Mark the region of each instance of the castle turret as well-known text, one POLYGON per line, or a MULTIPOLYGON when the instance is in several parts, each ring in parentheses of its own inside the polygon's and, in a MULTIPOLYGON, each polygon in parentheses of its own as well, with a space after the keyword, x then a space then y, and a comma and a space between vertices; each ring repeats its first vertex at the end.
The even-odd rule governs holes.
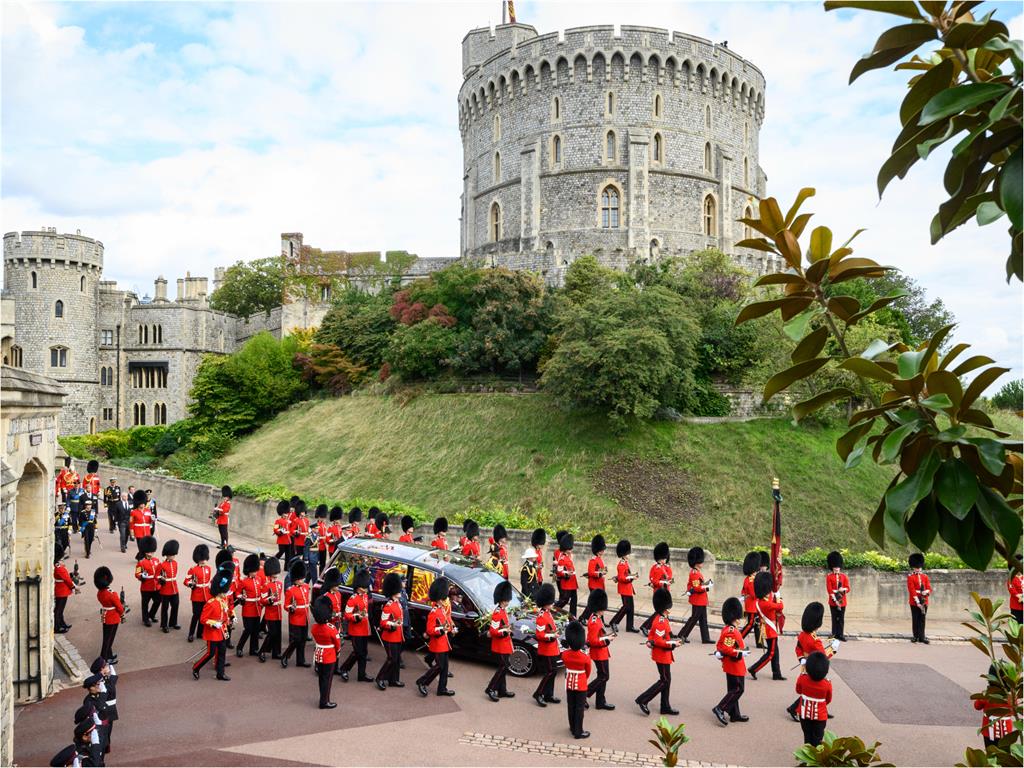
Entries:
POLYGON ((167 279, 161 275, 154 280, 154 293, 153 302, 167 302, 167 279))

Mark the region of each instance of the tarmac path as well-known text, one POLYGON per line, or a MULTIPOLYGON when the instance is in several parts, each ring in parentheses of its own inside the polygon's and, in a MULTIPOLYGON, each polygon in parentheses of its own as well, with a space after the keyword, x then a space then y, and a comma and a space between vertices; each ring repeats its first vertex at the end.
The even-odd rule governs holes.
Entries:
MULTIPOLYGON (((117 636, 120 720, 115 725, 109 765, 181 766, 358 765, 538 765, 653 764, 653 749, 647 742, 658 715, 644 718, 632 701, 657 675, 639 636, 623 633, 613 643, 608 701, 618 706, 614 712, 587 711, 585 726, 593 736, 582 742, 570 738, 564 703, 541 709, 529 698, 536 681, 509 678, 517 698, 494 704, 482 694, 492 670, 487 664, 452 659, 454 698, 420 697, 412 683, 425 666, 420 655, 406 651, 405 688, 380 692, 372 685, 334 680, 336 710, 317 710, 317 686, 313 671, 229 655, 231 682, 216 682, 209 664, 199 682, 192 680, 188 660, 201 646, 185 642, 191 607, 183 589, 179 623, 185 628, 167 634, 142 626, 131 541, 127 555, 119 552, 116 536, 101 532, 91 558, 85 561, 80 538, 72 536, 72 558, 78 560, 87 584, 69 600, 65 618, 74 625, 67 636, 88 663, 100 649, 99 611, 91 581, 93 568, 105 563, 115 572, 114 589, 124 586, 132 610, 117 636)), ((831 670, 834 699, 829 730, 881 743, 880 756, 898 765, 952 765, 962 759, 965 745, 981 745, 976 714, 969 698, 986 666, 983 656, 965 642, 934 642, 928 647, 907 642, 862 640, 845 643, 831 670)), ((794 639, 782 639, 784 681, 747 680, 741 708, 752 720, 721 727, 709 711, 726 690, 720 665, 698 641, 678 650, 674 666, 672 700, 691 740, 680 752, 685 764, 794 765, 792 753, 802 742, 800 727, 783 710, 795 698, 794 639)), ((14 733, 17 765, 43 765, 72 738, 73 714, 85 692, 74 687, 16 711, 14 733)), ((197 523, 163 511, 157 541, 173 537, 180 541, 180 577, 190 567, 195 534, 165 525, 172 521, 195 531, 197 523)), ((371 645, 371 675, 385 658, 381 649, 371 645)), ((678 604, 674 616, 685 619, 689 606, 678 604)))

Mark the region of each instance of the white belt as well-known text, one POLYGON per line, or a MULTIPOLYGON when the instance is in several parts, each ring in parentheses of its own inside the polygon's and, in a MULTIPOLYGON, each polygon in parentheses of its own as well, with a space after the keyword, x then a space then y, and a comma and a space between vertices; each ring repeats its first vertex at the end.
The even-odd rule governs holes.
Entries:
POLYGON ((806 695, 801 694, 801 698, 806 701, 818 703, 824 703, 826 700, 823 698, 816 698, 810 697, 806 695))
POLYGON ((105 703, 109 706, 115 706, 117 703, 116 699, 111 699, 113 700, 109 700, 105 703))
POLYGON ((324 649, 335 648, 336 646, 334 644, 328 645, 315 644, 315 648, 323 650, 324 649))
POLYGON ((308 605, 302 604, 298 604, 294 606, 294 610, 304 609, 308 607, 308 605))
POLYGON ((247 597, 243 599, 246 601, 244 602, 255 602, 259 601, 260 598, 251 598, 247 597))
POLYGON ((198 584, 194 585, 193 589, 198 589, 209 588, 211 583, 200 583, 202 584, 198 584))
POLYGON ((107 607, 101 606, 100 609, 102 611, 107 611, 114 610, 114 607, 107 607))

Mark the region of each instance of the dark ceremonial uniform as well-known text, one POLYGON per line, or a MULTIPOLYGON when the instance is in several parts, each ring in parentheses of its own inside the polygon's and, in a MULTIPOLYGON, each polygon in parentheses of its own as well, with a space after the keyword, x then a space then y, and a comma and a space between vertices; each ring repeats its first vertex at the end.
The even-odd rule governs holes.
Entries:
POLYGON ((211 567, 205 564, 197 564, 189 569, 183 584, 190 589, 190 600, 192 608, 192 615, 190 623, 188 636, 190 640, 197 636, 202 640, 203 634, 203 626, 200 620, 203 608, 211 597, 210 588, 212 573, 211 567))
POLYGON ((64 611, 68 598, 74 593, 76 586, 63 562, 57 561, 54 565, 54 630, 57 634, 66 632, 70 627, 64 620, 64 611))
POLYGON ((217 595, 206 603, 201 614, 201 622, 204 628, 203 638, 207 641, 207 649, 204 655, 197 660, 193 666, 193 676, 198 679, 200 670, 212 657, 218 679, 226 679, 225 670, 227 632, 231 616, 230 610, 224 595, 217 595))
POLYGON ((491 645, 491 652, 498 657, 498 668, 488 685, 487 690, 494 691, 500 698, 508 695, 506 679, 509 668, 509 663, 513 648, 511 637, 511 628, 507 612, 501 606, 496 606, 491 615, 491 620, 488 632, 490 637, 491 645))
POLYGON ((159 583, 160 619, 161 627, 165 632, 171 629, 178 629, 178 613, 180 600, 177 581, 178 569, 177 561, 170 559, 166 559, 158 564, 157 578, 159 583))
POLYGON ((770 592, 766 597, 757 600, 757 610, 762 626, 765 644, 765 653, 749 670, 754 675, 770 662, 774 679, 784 679, 781 672, 778 644, 780 633, 777 623, 777 612, 782 611, 784 607, 783 603, 774 599, 770 592))
POLYGON ((124 606, 117 593, 107 587, 98 590, 97 599, 100 604, 102 623, 102 640, 100 656, 109 660, 118 658, 112 649, 117 630, 121 623, 125 613, 124 606))
POLYGON ((559 600, 554 604, 556 608, 567 607, 569 615, 573 617, 577 616, 578 598, 578 584, 573 557, 571 550, 559 550, 555 555, 556 578, 559 591, 559 600))
POLYGON ((925 631, 927 608, 930 601, 931 585, 929 576, 922 572, 911 572, 907 578, 907 585, 912 621, 913 642, 928 643, 925 631))
POLYGON ((401 687, 400 680, 401 656, 404 639, 403 612, 400 600, 397 595, 388 600, 383 607, 380 619, 380 638, 385 648, 387 658, 376 676, 377 685, 383 682, 391 686, 401 687))
POLYGON ((608 624, 616 628, 624 617, 626 621, 626 632, 634 632, 634 606, 635 590, 634 579, 628 559, 620 558, 616 568, 616 589, 621 601, 621 606, 608 624))
POLYGON ((592 670, 592 659, 583 651, 570 649, 563 650, 561 657, 565 668, 567 705, 570 730, 575 738, 584 738, 586 733, 583 728, 584 716, 588 694, 588 679, 592 670))
POLYGON ((708 627, 707 616, 708 594, 709 588, 700 569, 696 567, 690 570, 688 578, 688 601, 691 606, 691 615, 680 631, 680 636, 686 639, 695 625, 699 627, 702 643, 707 644, 712 643, 708 627))
POLYGON ((337 627, 330 623, 314 623, 311 632, 314 644, 314 663, 319 685, 319 708, 324 709, 329 708, 333 674, 337 661, 337 655, 341 647, 341 639, 337 627))
POLYGON ((831 618, 832 636, 837 639, 845 642, 845 611, 848 604, 848 594, 850 590, 850 583, 848 577, 845 573, 839 573, 829 572, 826 576, 826 588, 828 595, 828 605, 830 609, 831 618))

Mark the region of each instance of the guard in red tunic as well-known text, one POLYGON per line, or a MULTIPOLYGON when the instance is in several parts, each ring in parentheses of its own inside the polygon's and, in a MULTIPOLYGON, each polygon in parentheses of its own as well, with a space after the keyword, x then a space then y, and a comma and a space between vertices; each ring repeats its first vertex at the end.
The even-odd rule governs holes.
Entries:
POLYGON ((585 612, 588 617, 586 625, 586 635, 588 651, 597 671, 595 679, 589 687, 587 697, 596 696, 596 709, 601 710, 614 710, 615 706, 606 702, 606 689, 610 676, 610 654, 609 647, 615 633, 610 632, 604 621, 604 614, 608 606, 607 594, 604 589, 598 588, 589 593, 587 607, 585 612))
POLYGON ((231 501, 233 497, 232 489, 227 484, 222 487, 221 499, 215 507, 212 514, 214 521, 218 528, 221 544, 221 548, 227 548, 229 536, 228 530, 231 505, 231 501))
MULTIPOLYGON (((654 562, 649 571, 649 581, 648 586, 655 592, 659 589, 670 591, 674 581, 673 572, 670 562, 670 552, 669 545, 665 542, 660 542, 654 546, 653 554, 654 562)), ((651 626, 657 614, 657 612, 647 618, 642 624, 640 628, 641 633, 649 634, 651 626)))
POLYGON ((536 572, 536 580, 538 584, 543 583, 543 570, 544 564, 543 553, 546 542, 546 532, 541 528, 536 528, 531 535, 531 547, 535 550, 536 556, 535 560, 536 572))
POLYGON ((348 515, 348 525, 345 534, 345 538, 351 538, 360 535, 360 524, 363 514, 361 508, 357 506, 350 509, 348 515))
POLYGON ((328 508, 326 504, 321 504, 316 507, 314 520, 311 527, 311 537, 309 558, 311 567, 310 581, 315 581, 326 566, 327 555, 328 517, 328 508))
MULTIPOLYGON (((982 712, 982 725, 980 730, 985 746, 996 745, 1003 737, 1015 732, 1014 716, 1015 704, 1012 700, 1008 703, 1005 701, 1001 702, 987 698, 974 699, 973 708, 982 712)), ((995 678, 999 673, 996 667, 993 663, 989 668, 988 673, 989 678, 995 678)), ((991 681, 985 694, 995 693, 995 686, 991 681)))
POLYGON ((157 549, 157 540, 151 536, 146 536, 138 541, 139 551, 136 556, 135 578, 140 582, 140 610, 144 626, 149 627, 155 619, 159 606, 159 593, 160 585, 157 579, 157 571, 160 561, 154 556, 157 549))
POLYGON ((97 599, 100 605, 102 625, 102 643, 99 655, 113 663, 117 661, 117 655, 113 650, 113 645, 117 630, 124 618, 126 610, 118 594, 109 588, 114 578, 109 568, 101 565, 94 573, 94 584, 97 589, 97 599))
POLYGON ((283 607, 283 586, 278 577, 281 572, 280 560, 275 557, 267 560, 264 567, 265 578, 260 603, 264 611, 264 620, 266 624, 267 634, 258 654, 259 661, 263 664, 266 660, 266 654, 269 650, 272 659, 279 660, 281 655, 281 628, 283 607))
POLYGON ((259 628, 262 610, 261 600, 263 595, 262 582, 258 575, 260 565, 259 556, 253 552, 245 557, 242 567, 243 577, 239 583, 239 591, 237 597, 242 603, 241 618, 242 616, 243 632, 236 644, 236 656, 240 658, 245 654, 245 642, 249 641, 249 656, 258 656, 258 646, 259 628))
POLYGON ((479 526, 474 520, 468 520, 465 525, 465 536, 462 544, 461 555, 479 560, 481 556, 481 551, 479 539, 479 526))
POLYGON ((848 602, 848 595, 850 591, 850 583, 846 574, 842 572, 844 562, 841 552, 833 551, 827 554, 827 564, 829 572, 826 576, 826 588, 831 617, 831 636, 841 641, 845 641, 845 612, 848 602))
POLYGON ((347 634, 352 646, 352 651, 340 668, 339 673, 343 680, 348 682, 350 668, 358 663, 358 682, 374 682, 366 673, 368 644, 370 633, 369 590, 372 578, 367 570, 361 569, 355 573, 353 581, 353 593, 345 603, 344 616, 347 627, 347 634))
POLYGON ((308 510, 304 501, 300 500, 294 503, 295 516, 291 524, 290 528, 292 539, 293 558, 301 558, 305 559, 306 553, 307 539, 310 531, 310 522, 307 514, 308 510))
POLYGON ((192 672, 194 679, 199 680, 201 668, 213 658, 216 674, 216 679, 229 682, 229 677, 225 674, 227 634, 229 630, 232 617, 225 595, 234 578, 234 563, 227 562, 220 566, 218 570, 211 579, 211 598, 204 607, 201 616, 201 622, 204 628, 203 636, 207 644, 207 651, 193 665, 192 672))
POLYGON ((376 507, 371 507, 369 511, 370 519, 366 529, 366 535, 374 538, 381 539, 386 538, 389 530, 389 521, 388 516, 376 507))
POLYGON ((753 586, 754 577, 761 568, 761 552, 751 551, 745 557, 742 566, 744 576, 741 591, 746 622, 741 632, 744 639, 753 629, 757 648, 763 647, 760 635, 760 623, 756 608, 756 597, 753 586))
POLYGON ((739 701, 744 692, 746 671, 745 658, 751 652, 745 648, 742 632, 738 627, 744 615, 743 605, 737 597, 730 597, 723 603, 722 616, 724 625, 717 644, 715 656, 721 660, 723 671, 726 675, 727 691, 724 698, 711 710, 723 727, 730 722, 746 722, 750 717, 740 714, 739 701), (725 715, 729 716, 728 722, 725 715))
POLYGON ((447 578, 439 576, 431 583, 428 596, 432 604, 432 608, 426 620, 426 634, 429 652, 434 656, 434 663, 416 682, 417 689, 422 696, 427 696, 429 692, 428 687, 434 679, 438 679, 436 692, 438 696, 454 696, 455 692, 447 687, 449 674, 448 665, 451 648, 450 638, 456 631, 450 615, 445 606, 448 599, 450 584, 447 578))
POLYGON ((58 634, 66 633, 72 627, 64 621, 64 611, 68 598, 73 594, 78 594, 79 590, 63 562, 64 548, 57 543, 54 554, 54 632, 58 634))
POLYGON ((179 544, 177 540, 168 540, 163 546, 162 551, 163 561, 157 565, 157 580, 159 585, 160 621, 162 632, 167 634, 171 629, 180 630, 178 615, 180 601, 177 582, 178 566, 176 559, 179 552, 179 544))
POLYGON ((90 460, 87 464, 87 473, 83 479, 83 489, 88 496, 92 498, 94 508, 98 509, 102 490, 102 484, 98 473, 99 469, 99 462, 96 460, 90 460))
POLYGON ((399 542, 406 543, 413 543, 414 539, 415 522, 411 515, 404 515, 401 519, 401 527, 402 533, 398 540, 399 542))
POLYGON ((508 535, 505 526, 501 524, 497 524, 493 527, 492 536, 492 554, 497 566, 498 571, 505 579, 509 579, 509 562, 507 545, 508 535))
POLYGON ((558 667, 557 662, 560 653, 558 628, 549 609, 555 603, 555 590, 553 586, 545 583, 540 585, 534 593, 533 599, 539 611, 535 621, 535 635, 537 642, 537 659, 541 676, 533 697, 539 706, 544 707, 549 703, 557 704, 561 701, 554 696, 554 682, 558 667))
MULTIPOLYGON (((602 535, 598 534, 592 538, 591 544, 592 556, 588 562, 586 575, 587 579, 588 591, 592 592, 597 589, 604 591, 607 571, 603 558, 607 543, 602 535)), ((586 626, 589 614, 586 607, 579 620, 586 626)))
POLYGON ((757 673, 770 662, 774 680, 785 680, 781 672, 778 642, 780 632, 777 622, 777 613, 783 610, 784 606, 777 593, 772 593, 772 577, 767 571, 757 573, 754 580, 755 594, 757 598, 757 610, 762 626, 766 648, 764 654, 749 670, 751 677, 756 680, 757 673))
POLYGON ((273 531, 278 549, 275 557, 286 562, 292 557, 291 534, 289 521, 290 503, 285 500, 280 500, 277 506, 277 517, 274 522, 273 527, 273 531))
POLYGON ((290 567, 291 586, 285 591, 284 606, 289 618, 289 643, 280 659, 282 668, 286 668, 292 652, 296 652, 296 667, 311 667, 305 660, 305 651, 310 602, 310 586, 305 582, 308 575, 306 564, 300 560, 295 560, 290 567))
POLYGON ((431 542, 431 546, 436 549, 448 550, 449 548, 446 536, 448 529, 448 520, 444 517, 439 517, 434 521, 433 528, 434 537, 431 542))
MULTIPOLYGON (((824 607, 820 602, 812 602, 805 607, 801 620, 801 631, 798 636, 795 651, 799 663, 803 668, 812 653, 823 653, 830 658, 838 651, 840 644, 839 639, 834 639, 826 647, 816 633, 823 623, 824 607)), ((794 721, 799 721, 798 710, 801 700, 797 698, 786 710, 794 721)), ((807 674, 802 667, 800 674, 807 674)))
POLYGON ((203 626, 200 620, 202 610, 206 603, 211 597, 210 588, 211 578, 213 574, 212 568, 208 565, 209 557, 209 547, 205 544, 199 544, 194 548, 193 555, 194 566, 189 569, 184 580, 184 586, 190 589, 190 600, 192 608, 192 615, 188 635, 188 642, 193 642, 198 632, 199 639, 203 638, 203 626))
POLYGON ((311 633, 315 645, 314 656, 314 664, 319 686, 319 709, 333 709, 338 705, 330 699, 333 675, 341 645, 341 639, 337 628, 331 621, 333 606, 328 596, 321 596, 313 603, 312 612, 314 622, 311 633))
POLYGON ((796 691, 799 696, 798 712, 805 743, 817 747, 823 738, 828 717, 827 708, 832 699, 832 686, 830 681, 826 679, 830 664, 828 657, 824 653, 814 652, 806 659, 805 670, 806 674, 799 675, 796 682, 796 691))
MULTIPOLYGON (((336 567, 331 567, 324 572, 321 578, 319 595, 325 597, 330 601, 332 609, 329 622, 333 624, 341 636, 343 625, 343 611, 344 597, 339 590, 342 580, 341 571, 336 567)), ((339 673, 337 660, 334 672, 339 673)))
POLYGON ((677 715, 679 711, 671 707, 670 699, 671 677, 671 665, 674 661, 674 650, 681 642, 672 638, 672 632, 669 620, 669 612, 673 604, 671 595, 667 588, 661 587, 655 591, 652 599, 654 610, 653 618, 648 635, 648 644, 651 649, 651 657, 657 667, 659 678, 653 685, 636 698, 635 702, 645 715, 650 715, 648 703, 660 694, 660 715, 677 715))
POLYGON ((907 576, 907 585, 912 621, 912 641, 928 645, 929 641, 925 633, 926 616, 931 592, 930 578, 923 572, 924 564, 924 556, 920 553, 912 553, 907 560, 912 572, 907 576))
POLYGON ((1012 616, 1020 623, 1024 623, 1024 581, 1020 572, 1015 573, 1011 572, 1006 583, 1009 596, 1009 608, 1012 616))
POLYGON ((387 658, 375 677, 376 686, 383 691, 389 687, 404 687, 404 683, 400 681, 401 656, 404 641, 403 612, 399 596, 402 590, 402 576, 397 572, 389 572, 384 577, 381 591, 387 599, 382 609, 380 619, 380 638, 385 648, 387 658))
POLYGON ((634 609, 635 587, 634 582, 640 575, 634 572, 628 558, 631 552, 631 542, 624 539, 618 542, 616 546, 616 555, 618 559, 614 580, 616 584, 616 589, 622 604, 609 623, 613 630, 617 631, 619 623, 625 618, 627 632, 639 632, 634 626, 634 609))
POLYGON ((65 457, 63 466, 58 473, 55 479, 55 491, 62 502, 67 503, 67 494, 73 486, 77 475, 72 466, 72 461, 71 457, 65 457))
POLYGON ((506 680, 513 647, 511 637, 512 631, 507 608, 513 597, 512 585, 507 580, 496 584, 493 595, 495 606, 492 612, 488 633, 491 641, 491 652, 497 656, 498 667, 484 692, 493 702, 498 702, 500 698, 512 698, 515 694, 507 690, 506 680))
POLYGON ((338 545, 344 538, 343 511, 340 506, 335 506, 330 509, 329 518, 330 523, 327 529, 327 548, 328 558, 332 557, 338 545))
POLYGON ((132 504, 133 508, 130 514, 129 523, 132 535, 138 544, 144 539, 150 536, 152 528, 151 519, 147 514, 146 506, 147 502, 145 491, 141 490, 136 490, 132 497, 132 504))
POLYGON ((578 600, 578 583, 572 553, 574 546, 574 536, 567 532, 558 538, 558 551, 555 556, 555 570, 559 593, 559 598, 553 607, 560 609, 568 606, 569 616, 574 618, 577 614, 578 600))
POLYGON ((561 655, 566 674, 566 689, 567 707, 570 730, 574 738, 583 739, 590 737, 590 733, 582 728, 588 695, 588 681, 592 668, 591 658, 583 649, 586 643, 586 631, 581 623, 572 620, 567 626, 565 632, 567 648, 561 655))
POLYGON ((702 547, 694 546, 687 553, 687 558, 690 569, 687 586, 688 601, 691 606, 691 615, 680 631, 679 635, 684 643, 688 643, 688 637, 695 625, 699 625, 702 644, 712 644, 707 621, 708 594, 713 585, 713 580, 704 578, 701 568, 706 556, 702 547))

